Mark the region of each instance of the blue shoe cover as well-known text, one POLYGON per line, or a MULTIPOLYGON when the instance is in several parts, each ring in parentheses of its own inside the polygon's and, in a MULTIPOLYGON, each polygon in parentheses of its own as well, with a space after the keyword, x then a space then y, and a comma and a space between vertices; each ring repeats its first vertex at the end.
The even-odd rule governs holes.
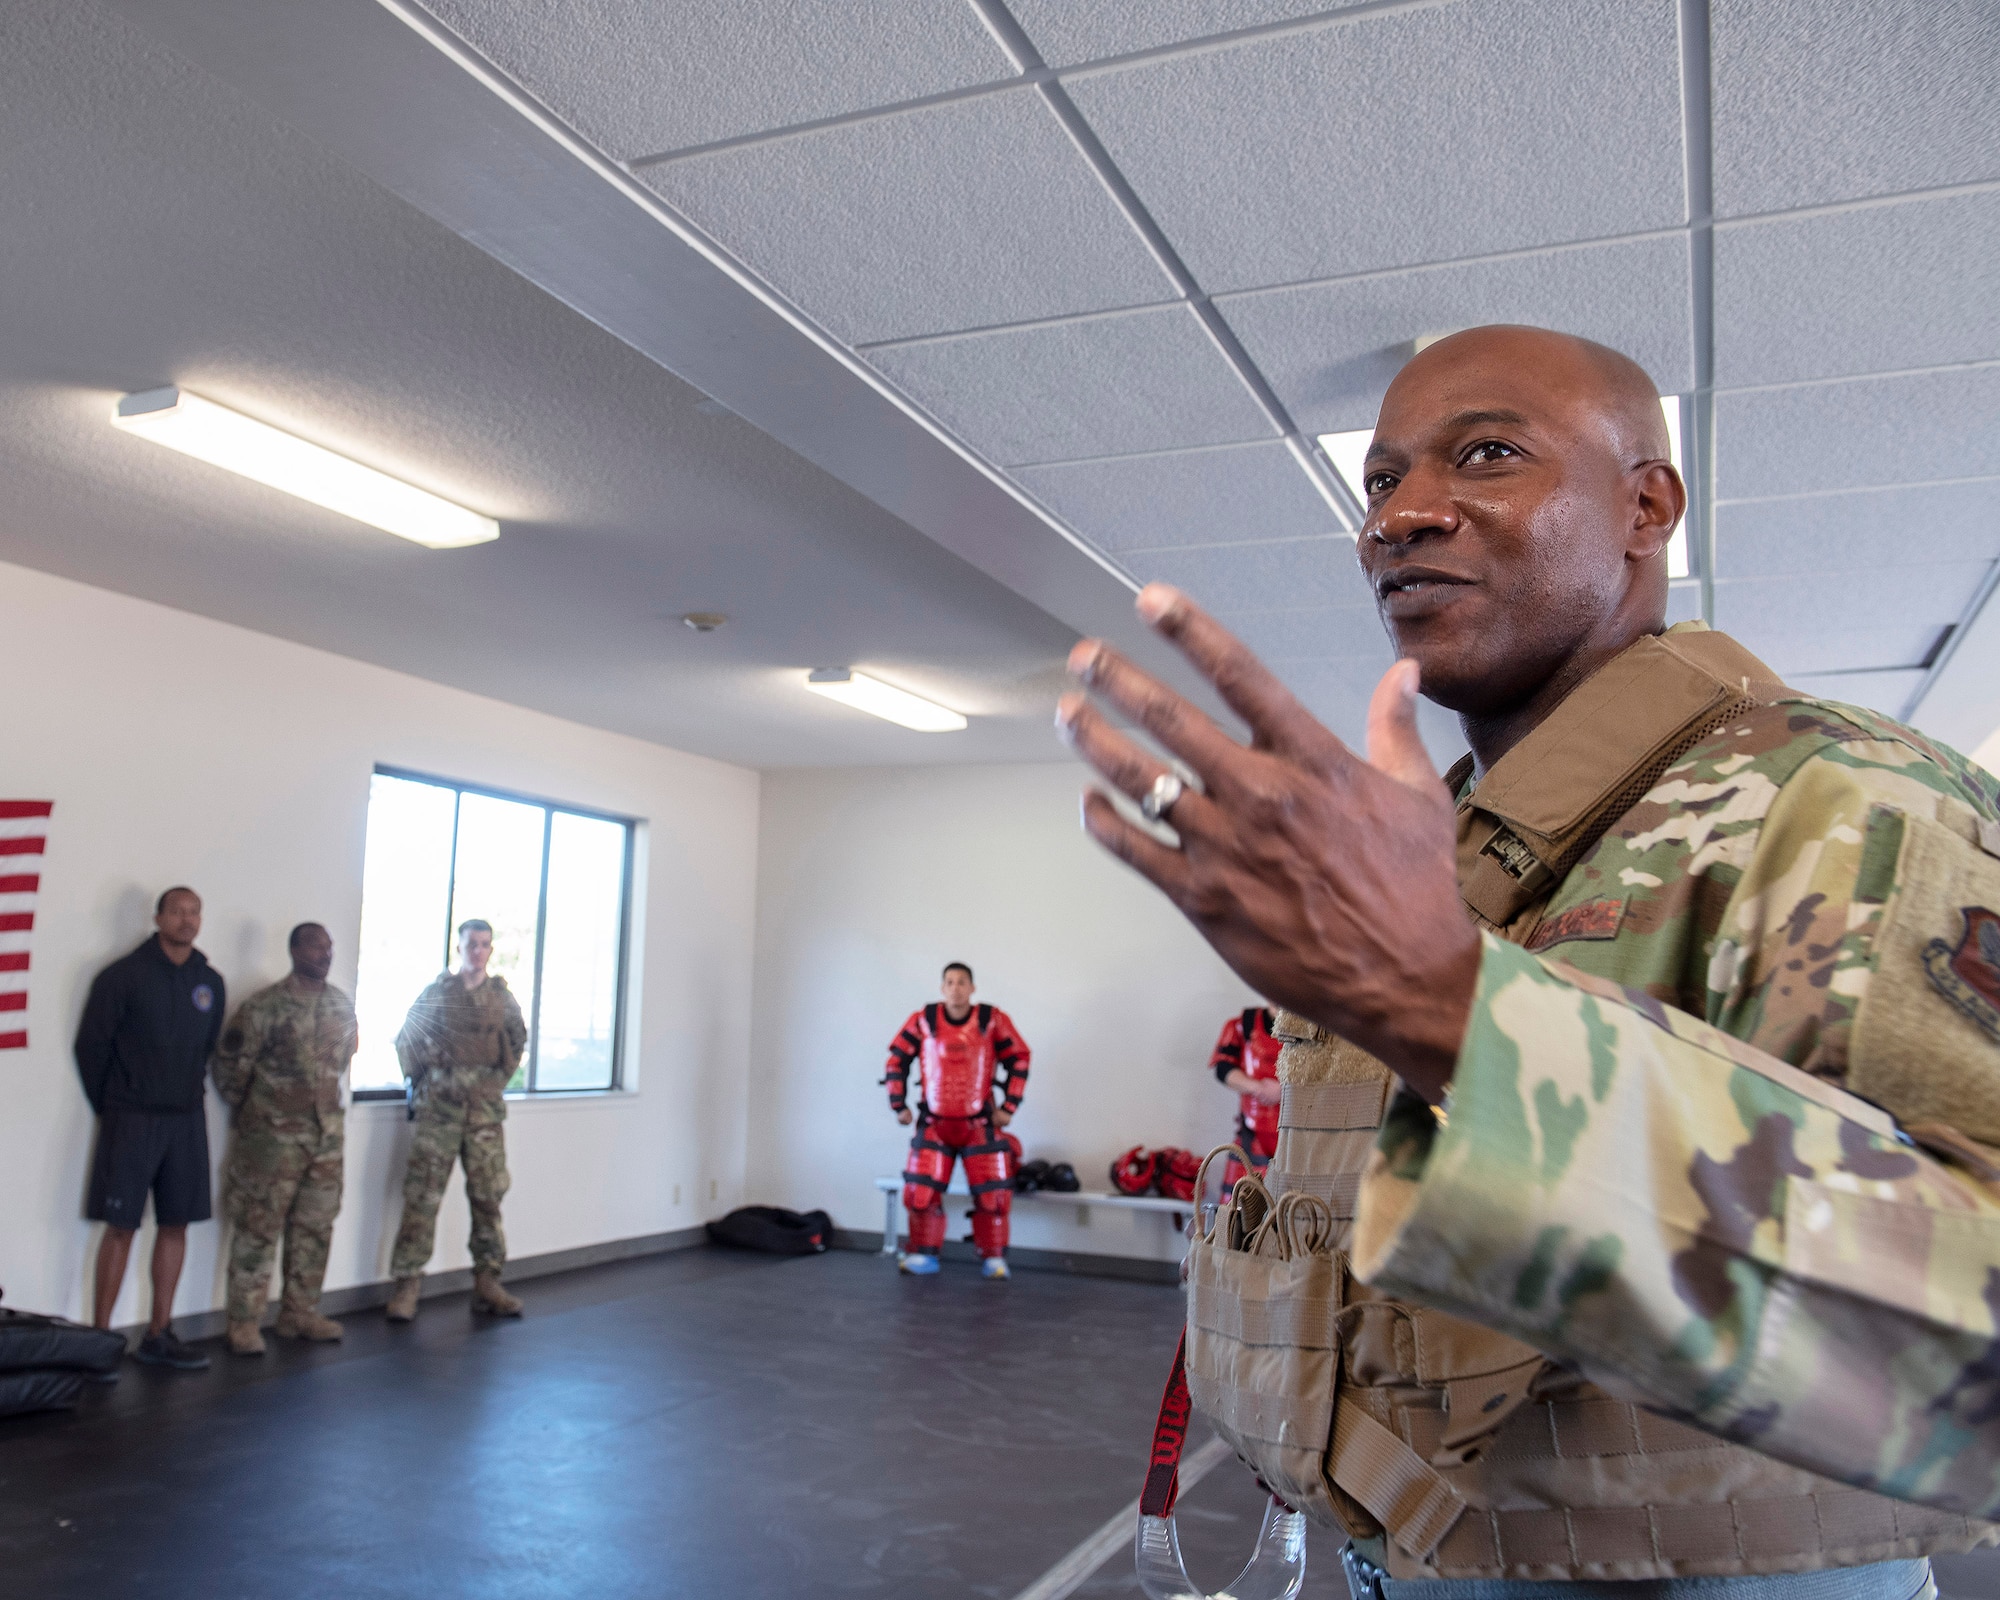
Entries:
POLYGON ((935 1255, 923 1252, 913 1252, 903 1255, 899 1260, 899 1269, 902 1273, 921 1276, 936 1275, 940 1270, 939 1258, 935 1255))
POLYGON ((1012 1276, 1004 1258, 996 1256, 984 1258, 982 1266, 982 1277, 989 1280, 1004 1280, 1012 1276))

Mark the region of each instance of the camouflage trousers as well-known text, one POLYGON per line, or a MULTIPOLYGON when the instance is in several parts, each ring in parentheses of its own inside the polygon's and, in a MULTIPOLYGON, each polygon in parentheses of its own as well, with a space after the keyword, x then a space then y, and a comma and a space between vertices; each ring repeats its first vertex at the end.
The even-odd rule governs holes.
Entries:
POLYGON ((230 1320, 259 1321, 266 1307, 269 1280, 282 1236, 284 1262, 283 1303, 288 1310, 316 1310, 327 1265, 332 1229, 341 1205, 344 1158, 344 1119, 337 1112, 315 1129, 280 1131, 261 1119, 239 1119, 225 1179, 225 1207, 233 1226, 229 1252, 227 1306, 230 1320))
POLYGON ((433 1253, 437 1213, 455 1161, 462 1160, 471 1221, 469 1246, 475 1272, 500 1272, 506 1258, 500 1206, 510 1184, 504 1141, 504 1104, 475 1100, 468 1104, 432 1099, 418 1103, 404 1184, 403 1213, 392 1255, 391 1274, 398 1278, 421 1274, 433 1253))

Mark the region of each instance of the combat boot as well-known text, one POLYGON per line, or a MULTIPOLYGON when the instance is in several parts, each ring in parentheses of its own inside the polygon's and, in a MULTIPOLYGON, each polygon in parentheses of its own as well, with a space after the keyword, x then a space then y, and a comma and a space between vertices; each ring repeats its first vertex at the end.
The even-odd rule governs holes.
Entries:
POLYGON ((244 1356, 261 1356, 267 1351, 257 1320, 230 1320, 227 1326, 227 1346, 232 1354, 244 1356))
POLYGON ((523 1302, 503 1289, 498 1272, 479 1272, 475 1277, 473 1290, 472 1309, 476 1312, 482 1311, 496 1316, 517 1317, 523 1313, 523 1302))
POLYGON ((418 1275, 398 1278, 395 1283, 393 1292, 385 1308, 385 1316, 388 1321, 402 1323, 412 1322, 417 1314, 423 1279, 418 1275))
POLYGON ((338 1342, 345 1336, 342 1324, 313 1310, 297 1310, 282 1307, 273 1331, 280 1337, 317 1342, 338 1342))

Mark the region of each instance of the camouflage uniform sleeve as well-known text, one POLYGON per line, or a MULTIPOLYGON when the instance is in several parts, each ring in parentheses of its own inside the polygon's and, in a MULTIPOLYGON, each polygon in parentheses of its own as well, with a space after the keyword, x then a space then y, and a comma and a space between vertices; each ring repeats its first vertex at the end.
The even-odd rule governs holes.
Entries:
POLYGON ((505 1003, 504 1018, 498 1031, 499 1060, 495 1069, 503 1083, 511 1080, 521 1064, 527 1037, 527 1028, 519 1003, 508 990, 503 992, 505 1003))
POLYGON ((343 992, 335 991, 339 994, 342 1011, 343 1041, 339 1051, 341 1070, 345 1070, 359 1048, 358 1017, 351 998, 343 992))
POLYGON ((1740 873, 1711 935, 1690 945, 1706 1017, 1486 936, 1477 999, 1444 1113, 1404 1095, 1393 1108, 1364 1182, 1354 1242, 1354 1269, 1371 1284, 1525 1340, 1614 1390, 1825 1476, 1974 1516, 2000 1516, 2000 1200, 1912 1147, 1886 1114, 1826 1081, 1844 1074, 1846 1036, 1868 989, 1887 882, 1870 836, 1894 805, 1925 814, 1952 785, 1850 745, 1801 765, 1753 834, 1729 843, 1740 873))
POLYGON ((403 1076, 412 1081, 420 1080, 437 1064, 440 1054, 440 1031, 436 1014, 438 1006, 437 992, 439 985, 435 981, 425 988, 411 1007, 394 1043, 403 1076))
POLYGON ((241 1107, 249 1092, 256 1063, 263 1050, 263 1013, 254 996, 241 1005, 222 1032, 211 1061, 211 1077, 220 1096, 232 1107, 241 1107))

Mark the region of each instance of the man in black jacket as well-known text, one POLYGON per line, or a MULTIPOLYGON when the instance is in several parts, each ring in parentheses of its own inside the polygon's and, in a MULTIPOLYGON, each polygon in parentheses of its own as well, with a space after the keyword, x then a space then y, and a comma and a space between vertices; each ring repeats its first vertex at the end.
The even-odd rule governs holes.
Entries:
POLYGON ((134 1354, 142 1362, 196 1371, 210 1364, 174 1336, 168 1325, 186 1248, 186 1226, 211 1217, 209 1154, 203 1105, 205 1072, 225 1015, 225 983, 193 943, 201 928, 201 900, 192 889, 179 885, 162 893, 156 906, 156 935, 99 974, 92 987, 74 1048, 84 1088, 100 1124, 86 1216, 106 1224, 95 1273, 95 1325, 108 1328, 149 1190, 153 1197, 157 1231, 151 1266, 153 1296, 149 1329, 134 1354))

